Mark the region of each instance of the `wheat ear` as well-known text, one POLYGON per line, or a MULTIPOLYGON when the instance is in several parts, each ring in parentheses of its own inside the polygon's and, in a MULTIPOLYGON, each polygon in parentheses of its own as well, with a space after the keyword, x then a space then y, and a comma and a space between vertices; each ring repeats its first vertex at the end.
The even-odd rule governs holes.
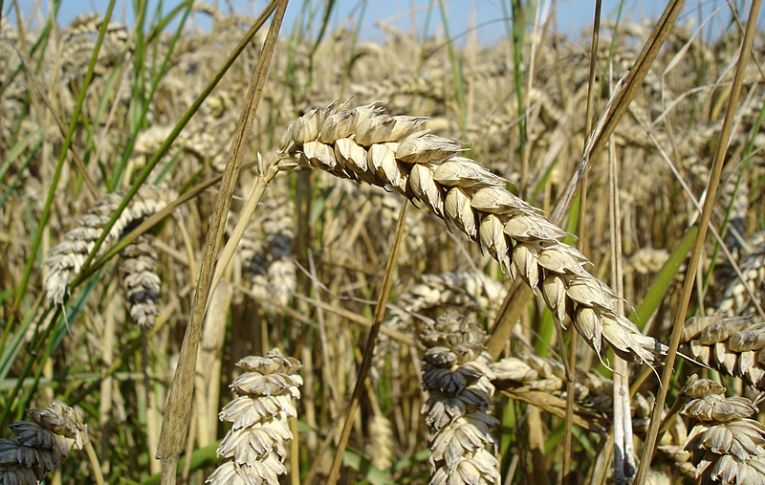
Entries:
MULTIPOLYGON (((258 299, 264 301, 274 300, 285 307, 296 290, 296 267, 293 257, 292 244, 294 238, 293 201, 285 191, 262 201, 260 215, 252 220, 247 226, 238 247, 245 271, 250 280, 252 294, 258 299)), ((230 223, 231 232, 236 221, 231 218, 230 223)))
POLYGON ((47 474, 59 466, 72 448, 81 449, 87 440, 87 428, 83 423, 82 418, 74 409, 55 400, 47 409, 29 409, 30 421, 19 421, 9 426, 16 436, 12 439, 0 439, 0 485, 21 485, 36 484, 43 480, 47 474))
POLYGON ((721 483, 726 484, 765 484, 765 426, 758 422, 749 418, 757 413, 758 409, 749 399, 742 397, 724 397, 725 387, 705 379, 694 379, 684 388, 684 394, 692 398, 685 406, 682 413, 686 416, 698 422, 691 431, 685 450, 690 451, 698 474, 698 483, 705 484, 721 483))
MULTIPOLYGON (((115 192, 106 195, 77 220, 76 227, 65 234, 64 239, 52 249, 45 262, 48 271, 45 281, 47 297, 58 305, 63 303, 67 290, 68 281, 79 272, 87 256, 94 246, 104 226, 119 205, 124 194, 115 192)), ((146 217, 162 209, 175 196, 171 191, 152 186, 144 186, 136 195, 111 229, 102 248, 102 252, 112 243, 120 239, 124 230, 139 222, 146 217)))
POLYGON ((495 389, 490 381, 491 372, 488 366, 492 359, 484 349, 485 336, 475 322, 465 322, 454 312, 447 312, 421 334, 420 340, 427 348, 423 358, 423 386, 427 396, 422 411, 431 434, 431 484, 471 484, 500 483, 497 458, 486 447, 496 447, 496 441, 490 430, 500 423, 487 412, 495 389))
POLYGON ((390 420, 382 414, 374 414, 369 423, 369 437, 370 441, 368 450, 372 464, 380 470, 388 470, 393 464, 394 456, 394 440, 392 426, 390 420))
POLYGON ((142 235, 120 252, 119 270, 122 276, 122 284, 129 307, 129 312, 134 322, 142 328, 149 329, 153 327, 159 311, 158 304, 160 297, 160 291, 161 279, 157 272, 158 261, 156 252, 152 246, 150 236, 142 235))
POLYGON ((545 219, 539 211, 505 189, 503 180, 473 160, 458 156, 464 150, 456 141, 433 135, 423 129, 426 119, 401 116, 391 117, 372 105, 351 108, 335 104, 311 111, 292 124, 289 131, 289 140, 283 148, 285 155, 340 177, 363 181, 397 191, 457 227, 492 255, 511 277, 519 277, 536 292, 541 293, 556 319, 562 323, 567 315, 590 345, 600 354, 603 339, 625 358, 653 362, 655 354, 663 352, 667 348, 650 337, 641 334, 637 327, 616 310, 616 297, 612 290, 585 270, 586 258, 578 251, 558 240, 566 233, 545 219))
POLYGON ((717 315, 696 317, 687 321, 683 330, 682 341, 686 342, 693 358, 727 375, 743 378, 749 385, 761 390, 765 390, 765 322, 745 317, 735 317, 727 318, 717 315))
POLYGON ((236 366, 245 371, 230 385, 237 397, 222 409, 219 418, 234 424, 219 446, 217 453, 228 460, 216 469, 206 482, 215 485, 279 484, 279 475, 287 474, 287 470, 283 463, 287 454, 286 443, 293 438, 289 425, 289 419, 298 416, 295 405, 300 396, 299 388, 302 384, 302 378, 296 373, 302 366, 296 359, 283 356, 279 350, 273 349, 264 357, 249 356, 239 361, 236 366))

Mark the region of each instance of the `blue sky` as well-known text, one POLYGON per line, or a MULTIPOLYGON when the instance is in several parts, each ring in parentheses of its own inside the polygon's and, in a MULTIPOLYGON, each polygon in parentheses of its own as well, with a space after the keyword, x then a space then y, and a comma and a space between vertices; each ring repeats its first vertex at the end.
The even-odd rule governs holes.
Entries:
MULTIPOLYGON (((430 34, 442 33, 443 26, 437 0, 368 0, 360 31, 363 39, 379 40, 382 36, 376 22, 382 21, 407 31, 415 30, 422 35, 428 22, 430 34)), ((451 37, 462 36, 475 25, 477 38, 481 43, 490 44, 506 34, 505 11, 509 12, 510 0, 444 0, 447 12, 448 27, 451 37)), ((556 0, 555 5, 557 31, 576 38, 591 24, 594 11, 594 0, 556 0)), ((699 18, 706 18, 716 12, 714 19, 707 27, 709 32, 718 32, 729 21, 730 13, 725 0, 687 0, 679 21, 682 25, 698 25, 699 18)), ((659 0, 624 0, 624 17, 634 21, 650 20, 658 18, 666 2, 659 0)), ((63 0, 58 19, 60 23, 66 24, 77 15, 93 11, 104 12, 107 4, 106 0, 63 0)), ((285 20, 285 29, 291 29, 310 8, 316 11, 309 18, 319 19, 325 0, 290 0, 285 20)), ((358 22, 362 2, 358 0, 338 0, 330 25, 337 26, 358 22)), ((254 15, 266 4, 266 0, 207 0, 220 6, 225 10, 229 4, 236 12, 254 15)), ((132 2, 128 0, 118 0, 114 18, 130 24, 133 18, 132 2)), ((620 0, 603 0, 603 19, 615 19, 620 0)), ((34 5, 48 1, 20 0, 25 16, 30 16, 34 5)), ((167 11, 177 4, 179 0, 164 0, 163 5, 167 11)), ((536 0, 537 6, 553 3, 549 0, 536 0)), ((149 0, 154 9, 160 0, 149 0)), ((737 0, 737 4, 745 3, 748 10, 749 1, 737 0)), ((204 21, 200 20, 198 26, 205 28, 204 21)), ((11 2, 5 2, 6 14, 11 2)), ((760 25, 764 16, 761 12, 760 25)))

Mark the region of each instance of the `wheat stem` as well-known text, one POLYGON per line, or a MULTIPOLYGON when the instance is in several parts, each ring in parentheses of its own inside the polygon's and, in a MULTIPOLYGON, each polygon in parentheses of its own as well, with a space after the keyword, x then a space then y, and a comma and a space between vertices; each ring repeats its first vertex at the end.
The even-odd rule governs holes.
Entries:
POLYGON ((669 390, 669 382, 674 369, 674 363, 682 332, 684 322, 709 224, 710 219, 730 137, 732 124, 742 85, 744 69, 748 59, 757 20, 761 0, 754 0, 751 7, 740 55, 736 68, 730 101, 726 111, 720 138, 718 142, 711 173, 707 188, 707 195, 704 204, 697 237, 695 242, 686 274, 681 298, 675 316, 670 344, 661 378, 661 383, 655 404, 652 418, 641 461, 635 481, 636 485, 642 485, 645 481, 658 436, 662 410, 669 390))

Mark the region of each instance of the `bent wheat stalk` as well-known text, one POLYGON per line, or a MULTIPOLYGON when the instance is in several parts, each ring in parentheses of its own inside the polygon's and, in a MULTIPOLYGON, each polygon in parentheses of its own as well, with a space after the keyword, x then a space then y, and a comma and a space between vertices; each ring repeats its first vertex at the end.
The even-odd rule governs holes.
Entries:
POLYGON ((344 103, 310 111, 291 125, 289 138, 282 150, 284 158, 293 158, 301 164, 319 168, 339 177, 362 181, 397 191, 457 227, 498 261, 506 273, 513 278, 520 277, 530 288, 541 294, 560 324, 568 316, 593 349, 600 354, 603 339, 623 358, 650 363, 667 348, 652 338, 641 334, 638 328, 616 310, 616 297, 613 291, 583 268, 588 261, 579 251, 560 241, 565 232, 545 219, 539 211, 505 189, 504 180, 474 161, 458 155, 464 150, 456 141, 431 134, 423 128, 427 119, 404 116, 391 117, 373 105, 350 108, 344 103))

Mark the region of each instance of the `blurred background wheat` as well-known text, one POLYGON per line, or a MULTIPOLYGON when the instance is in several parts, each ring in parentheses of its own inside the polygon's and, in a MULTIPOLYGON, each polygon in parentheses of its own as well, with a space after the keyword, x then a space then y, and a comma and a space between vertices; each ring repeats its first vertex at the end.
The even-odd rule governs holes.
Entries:
POLYGON ((494 2, 426 1, 397 6, 405 13, 381 17, 382 3, 339 1, 205 2, 103 1, 92 14, 74 1, 0 2, 0 485, 35 483, 327 483, 765 483, 765 430, 761 404, 765 383, 765 143, 765 46, 757 1, 657 2, 568 2, 501 0, 494 2))

